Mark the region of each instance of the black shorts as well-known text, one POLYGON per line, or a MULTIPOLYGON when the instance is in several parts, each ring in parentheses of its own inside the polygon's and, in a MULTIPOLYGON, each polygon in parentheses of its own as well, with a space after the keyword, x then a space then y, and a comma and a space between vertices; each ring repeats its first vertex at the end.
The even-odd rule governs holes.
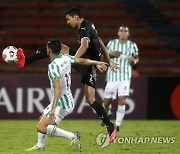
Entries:
POLYGON ((96 66, 93 65, 87 66, 75 64, 74 64, 71 66, 81 74, 81 82, 84 84, 86 84, 94 88, 95 88, 95 86, 97 75, 97 70, 96 66))

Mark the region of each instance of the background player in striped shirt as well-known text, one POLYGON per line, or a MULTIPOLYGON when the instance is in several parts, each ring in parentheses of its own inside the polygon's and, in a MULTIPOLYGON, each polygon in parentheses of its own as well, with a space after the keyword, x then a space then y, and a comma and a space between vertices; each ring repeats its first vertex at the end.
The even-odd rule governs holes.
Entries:
POLYGON ((48 66, 48 75, 50 82, 51 88, 53 95, 53 99, 51 103, 46 107, 43 113, 37 126, 38 136, 38 141, 36 145, 31 148, 25 150, 28 151, 39 150, 43 150, 45 145, 46 134, 67 138, 71 140, 71 143, 74 143, 79 151, 81 150, 80 136, 79 132, 74 133, 58 128, 57 125, 61 122, 64 117, 68 115, 73 111, 74 107, 74 99, 70 88, 71 84, 71 64, 75 63, 79 64, 88 65, 96 65, 97 68, 101 71, 106 71, 107 67, 107 63, 95 61, 87 59, 81 58, 77 58, 73 56, 68 55, 58 54, 61 49, 61 42, 58 40, 54 39, 47 42, 47 54, 49 55, 51 62, 48 66))
MULTIPOLYGON (((106 79, 107 83, 105 89, 104 96, 103 105, 109 117, 111 114, 111 101, 116 98, 118 93, 118 106, 116 114, 116 121, 115 123, 117 127, 117 131, 119 131, 119 128, 121 124, 125 114, 125 102, 128 95, 129 97, 129 92, 131 79, 132 75, 132 66, 136 64, 139 61, 138 56, 138 49, 136 44, 129 40, 128 39, 129 35, 130 37, 129 29, 127 26, 121 25, 118 32, 119 39, 110 40, 106 47, 110 57, 111 57, 113 61, 119 65, 119 69, 115 72, 110 69, 109 68, 106 74, 106 79)), ((102 123, 103 127, 104 123, 102 123)))

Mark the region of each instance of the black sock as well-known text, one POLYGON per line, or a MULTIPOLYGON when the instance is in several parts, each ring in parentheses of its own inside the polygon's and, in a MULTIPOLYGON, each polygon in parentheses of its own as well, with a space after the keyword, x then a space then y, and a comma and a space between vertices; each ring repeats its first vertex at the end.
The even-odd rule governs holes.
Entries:
POLYGON ((42 48, 37 50, 37 52, 32 55, 31 56, 26 58, 25 61, 25 66, 32 63, 41 59, 43 59, 47 57, 48 57, 47 52, 47 51, 46 47, 44 47, 42 48))
POLYGON ((102 105, 96 101, 94 103, 90 105, 96 112, 102 120, 106 125, 107 126, 113 125, 112 124, 109 119, 109 117, 108 117, 106 112, 102 105))

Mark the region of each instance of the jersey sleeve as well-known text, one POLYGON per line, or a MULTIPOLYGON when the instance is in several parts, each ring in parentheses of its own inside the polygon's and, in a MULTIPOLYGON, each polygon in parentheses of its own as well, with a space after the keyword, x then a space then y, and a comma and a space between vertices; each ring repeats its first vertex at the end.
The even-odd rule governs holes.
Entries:
POLYGON ((111 49, 112 47, 111 48, 112 44, 111 46, 112 42, 113 41, 109 41, 106 47, 107 52, 109 52, 113 50, 111 49))
POLYGON ((85 23, 82 25, 81 26, 79 30, 80 40, 85 37, 88 37, 86 38, 90 39, 90 24, 86 23, 85 23))
POLYGON ((72 64, 76 63, 76 57, 75 56, 67 55, 69 57, 70 61, 71 65, 72 64))
POLYGON ((134 51, 133 53, 133 57, 138 57, 138 48, 136 44, 137 43, 133 43, 133 47, 134 51))
POLYGON ((49 64, 48 69, 49 74, 52 80, 56 79, 57 78, 62 78, 61 71, 60 72, 60 67, 56 64, 49 64))

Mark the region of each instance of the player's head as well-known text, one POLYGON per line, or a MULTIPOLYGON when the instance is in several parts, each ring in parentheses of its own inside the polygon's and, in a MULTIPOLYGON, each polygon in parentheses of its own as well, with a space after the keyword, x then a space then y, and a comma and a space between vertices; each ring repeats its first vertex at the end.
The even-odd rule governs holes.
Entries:
POLYGON ((49 55, 52 51, 52 53, 58 55, 60 53, 61 47, 61 42, 57 39, 52 39, 48 41, 47 44, 47 52, 49 55))
POLYGON ((79 9, 75 7, 73 7, 69 9, 65 14, 66 15, 68 15, 72 17, 77 16, 80 18, 82 18, 81 13, 79 9))
POLYGON ((73 26, 73 28, 78 26, 80 19, 82 19, 81 13, 79 9, 74 7, 72 8, 71 8, 65 13, 67 24, 69 24, 72 28, 73 26))
POLYGON ((130 35, 128 26, 124 25, 121 25, 119 28, 118 35, 121 40, 127 40, 130 35))

